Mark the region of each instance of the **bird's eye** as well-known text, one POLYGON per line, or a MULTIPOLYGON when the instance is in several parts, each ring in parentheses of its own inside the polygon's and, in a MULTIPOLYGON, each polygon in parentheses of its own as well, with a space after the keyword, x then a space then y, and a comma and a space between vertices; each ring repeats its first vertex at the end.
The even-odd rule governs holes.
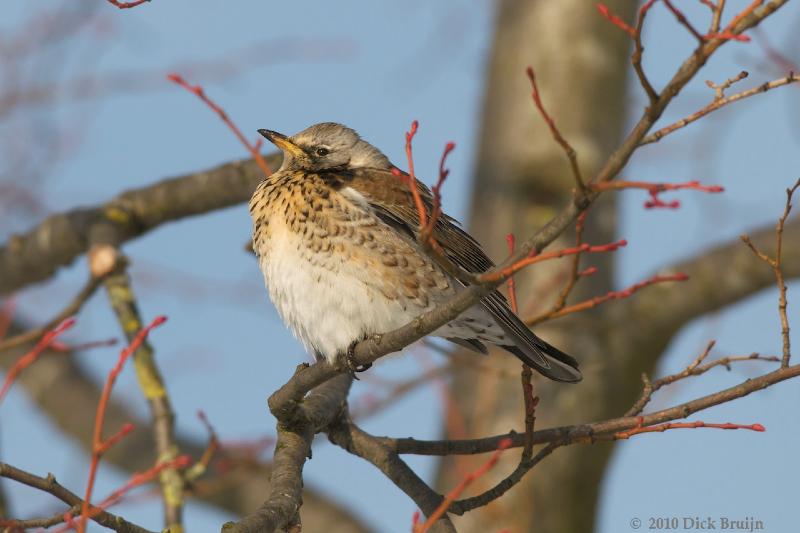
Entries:
POLYGON ((329 150, 325 148, 319 147, 321 148, 317 148, 315 153, 316 153, 317 156, 323 157, 329 154, 329 150))

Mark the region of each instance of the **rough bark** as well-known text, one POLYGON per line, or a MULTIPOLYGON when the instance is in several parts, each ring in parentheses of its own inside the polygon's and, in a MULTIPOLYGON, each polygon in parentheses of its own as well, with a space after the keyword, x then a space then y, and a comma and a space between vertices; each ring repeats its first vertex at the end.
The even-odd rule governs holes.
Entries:
MULTIPOLYGON (((496 260, 508 254, 503 236, 511 232, 524 237, 543 224, 569 200, 574 183, 564 152, 554 141, 530 98, 530 85, 523 72, 528 65, 535 69, 544 104, 577 152, 583 174, 591 176, 618 143, 625 117, 626 87, 630 42, 625 34, 594 13, 594 6, 579 0, 556 2, 506 0, 499 3, 493 48, 490 56, 474 186, 471 230, 496 260)), ((611 447, 605 443, 595 447, 564 449, 539 465, 537 470, 490 509, 475 511, 455 520, 458 530, 466 533, 509 528, 514 531, 591 531, 600 482, 611 447)), ((596 342, 597 331, 577 331, 568 319, 536 329, 545 338, 579 356, 586 379, 577 386, 553 386, 540 380, 534 384, 542 400, 537 415, 537 427, 549 427, 612 416, 608 406, 600 400, 618 381, 631 379, 624 370, 599 363, 607 354, 604 344, 596 342), (607 374, 619 374, 607 383, 607 374)), ((468 436, 485 436, 521 427, 523 416, 518 380, 480 375, 465 369, 455 377, 454 393, 467 424, 468 436), (510 394, 496 394, 498 390, 512 390, 510 394)), ((555 298, 554 281, 568 268, 566 260, 516 276, 523 311, 529 303, 545 307, 555 298)), ((606 242, 612 240, 616 224, 613 200, 609 195, 592 207, 587 226, 587 242, 606 242)), ((581 287, 598 294, 610 289, 611 260, 592 258, 602 271, 581 287)), ((445 459, 440 472, 439 489, 445 491, 454 485, 461 475, 457 460, 445 459)), ((608 2, 611 10, 629 21, 638 2, 623 0, 608 2)), ((492 362, 513 373, 520 371, 515 359, 499 356, 492 362)), ((498 478, 506 474, 517 457, 509 457, 508 464, 494 470, 498 478)))

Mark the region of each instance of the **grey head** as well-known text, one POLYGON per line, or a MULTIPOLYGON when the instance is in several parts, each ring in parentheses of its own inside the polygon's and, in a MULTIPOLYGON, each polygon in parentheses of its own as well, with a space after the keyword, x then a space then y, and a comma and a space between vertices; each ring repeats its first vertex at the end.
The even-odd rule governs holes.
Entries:
POLYGON ((353 129, 337 123, 327 122, 313 125, 290 137, 271 130, 259 129, 259 133, 283 150, 284 157, 282 165, 279 170, 298 170, 319 171, 337 169, 352 169, 367 168, 388 169, 393 167, 387 157, 376 148, 362 139, 353 129))

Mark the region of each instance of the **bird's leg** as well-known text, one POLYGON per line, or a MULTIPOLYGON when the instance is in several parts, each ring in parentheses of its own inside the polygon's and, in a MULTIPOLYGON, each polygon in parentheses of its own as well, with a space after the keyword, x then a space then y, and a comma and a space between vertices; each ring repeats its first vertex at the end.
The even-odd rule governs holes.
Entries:
POLYGON ((373 365, 370 363, 360 365, 354 360, 355 356, 354 350, 356 345, 360 342, 360 338, 359 340, 354 341, 348 346, 345 358, 346 364, 351 374, 354 379, 358 379, 355 373, 358 372, 362 372, 367 370, 373 365))

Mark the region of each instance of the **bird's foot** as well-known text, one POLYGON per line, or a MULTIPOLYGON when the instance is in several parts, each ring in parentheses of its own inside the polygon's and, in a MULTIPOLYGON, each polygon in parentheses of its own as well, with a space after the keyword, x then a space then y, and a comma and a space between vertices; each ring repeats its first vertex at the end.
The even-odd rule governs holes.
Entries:
POLYGON ((355 361, 355 352, 354 354, 355 346, 361 341, 355 341, 348 346, 345 358, 346 365, 352 377, 357 380, 359 379, 356 375, 357 372, 363 372, 369 369, 373 363, 359 364, 355 361))

